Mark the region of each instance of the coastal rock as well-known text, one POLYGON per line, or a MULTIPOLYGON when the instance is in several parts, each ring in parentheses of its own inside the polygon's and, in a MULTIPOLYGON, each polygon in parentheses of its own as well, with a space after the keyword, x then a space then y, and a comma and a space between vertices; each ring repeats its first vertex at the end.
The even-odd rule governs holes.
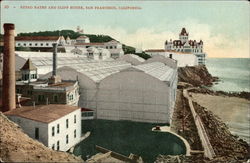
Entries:
POLYGON ((212 76, 208 71, 206 67, 207 66, 201 65, 197 66, 189 67, 182 67, 178 68, 178 78, 179 82, 185 82, 193 85, 194 86, 200 86, 204 85, 207 86, 211 86, 213 83, 214 82, 218 80, 218 78, 216 77, 212 77, 212 76))

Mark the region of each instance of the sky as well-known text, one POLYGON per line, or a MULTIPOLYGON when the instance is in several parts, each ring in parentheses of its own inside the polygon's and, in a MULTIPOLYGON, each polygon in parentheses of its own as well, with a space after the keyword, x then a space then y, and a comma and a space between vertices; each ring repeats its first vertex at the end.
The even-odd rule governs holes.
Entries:
POLYGON ((14 23, 16 27, 16 34, 22 32, 33 32, 51 30, 58 30, 67 29, 76 30, 76 27, 79 26, 84 29, 84 33, 89 34, 101 34, 108 35, 123 43, 143 50, 150 49, 163 49, 165 41, 171 39, 178 39, 181 28, 185 27, 189 35, 189 39, 196 40, 202 39, 204 43, 204 50, 209 57, 226 58, 249 58, 249 38, 250 32, 249 17, 249 2, 245 1, 57 1, 13 1, 1 1, 1 33, 3 33, 3 23, 14 23), (100 7, 106 7, 108 6, 113 9, 100 9, 100 7), (71 7, 82 7, 83 9, 69 8, 71 7), (125 10, 124 7, 130 7, 125 10))

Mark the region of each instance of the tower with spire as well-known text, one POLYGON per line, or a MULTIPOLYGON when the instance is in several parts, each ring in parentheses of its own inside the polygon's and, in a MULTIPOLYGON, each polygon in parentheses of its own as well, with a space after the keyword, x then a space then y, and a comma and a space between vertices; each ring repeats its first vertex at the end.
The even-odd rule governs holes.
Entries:
POLYGON ((165 50, 168 51, 172 51, 184 53, 192 53, 196 55, 198 60, 198 63, 201 64, 205 64, 205 59, 206 55, 203 51, 203 42, 202 40, 198 41, 194 40, 189 40, 189 34, 184 27, 183 27, 180 33, 179 34, 179 40, 174 40, 170 39, 170 41, 166 40, 165 45, 165 50))

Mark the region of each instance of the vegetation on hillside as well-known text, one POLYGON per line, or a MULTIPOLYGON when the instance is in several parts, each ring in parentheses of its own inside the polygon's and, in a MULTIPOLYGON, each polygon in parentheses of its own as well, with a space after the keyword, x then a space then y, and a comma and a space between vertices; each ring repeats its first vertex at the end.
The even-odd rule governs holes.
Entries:
MULTIPOLYGON (((58 30, 54 31, 42 31, 36 32, 24 33, 20 33, 16 36, 64 36, 65 40, 68 36, 72 39, 75 39, 83 34, 81 34, 72 30, 58 30)), ((111 37, 106 35, 100 35, 88 34, 84 34, 85 36, 89 37, 91 43, 92 42, 107 42, 113 40, 115 40, 111 37)))
MULTIPOLYGON (((68 36, 72 39, 75 39, 80 36, 83 35, 89 37, 91 43, 92 42, 107 42, 115 39, 107 35, 103 35, 87 34, 81 34, 72 30, 57 30, 55 31, 42 31, 36 32, 24 33, 20 33, 16 36, 64 36, 65 40, 68 36)), ((140 53, 135 53, 135 48, 124 44, 123 43, 122 47, 124 51, 124 54, 135 54, 145 59, 151 58, 150 57, 150 56, 144 52, 140 53)), ((23 49, 26 50, 28 49, 23 49)))

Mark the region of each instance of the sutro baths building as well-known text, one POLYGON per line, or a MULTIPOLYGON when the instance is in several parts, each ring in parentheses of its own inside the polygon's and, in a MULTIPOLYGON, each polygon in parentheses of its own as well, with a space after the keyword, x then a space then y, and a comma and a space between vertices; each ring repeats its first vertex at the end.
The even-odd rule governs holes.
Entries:
MULTIPOLYGON (((98 61, 90 60, 84 57, 76 56, 72 54, 65 57, 58 55, 58 65, 57 74, 64 80, 71 80, 78 79, 80 96, 78 106, 82 108, 92 109, 94 112, 94 118, 100 119, 119 120, 128 120, 144 122, 161 123, 171 123, 171 120, 175 102, 177 82, 177 70, 176 61, 172 59, 164 57, 164 59, 160 58, 145 61, 132 55, 115 60, 111 61, 98 61), (133 63, 138 63, 142 63, 134 66, 133 63)), ((41 79, 48 79, 51 75, 51 57, 44 57, 35 53, 28 55, 20 55, 16 58, 18 63, 21 59, 30 59, 37 68, 37 72, 41 79), (46 72, 48 74, 41 75, 46 72)))
MULTIPOLYGON (((77 77, 79 82, 80 92, 79 107, 86 108, 94 110, 95 118, 99 119, 120 120, 128 120, 144 122, 163 123, 171 123, 172 115, 176 98, 177 76, 177 69, 168 66, 161 62, 155 62, 143 64, 136 66, 134 66, 124 61, 115 61, 111 62, 87 63, 83 65, 73 65, 59 68, 57 72, 65 80, 71 79, 77 77)), ((46 78, 51 75, 49 73, 41 78, 46 78)))

